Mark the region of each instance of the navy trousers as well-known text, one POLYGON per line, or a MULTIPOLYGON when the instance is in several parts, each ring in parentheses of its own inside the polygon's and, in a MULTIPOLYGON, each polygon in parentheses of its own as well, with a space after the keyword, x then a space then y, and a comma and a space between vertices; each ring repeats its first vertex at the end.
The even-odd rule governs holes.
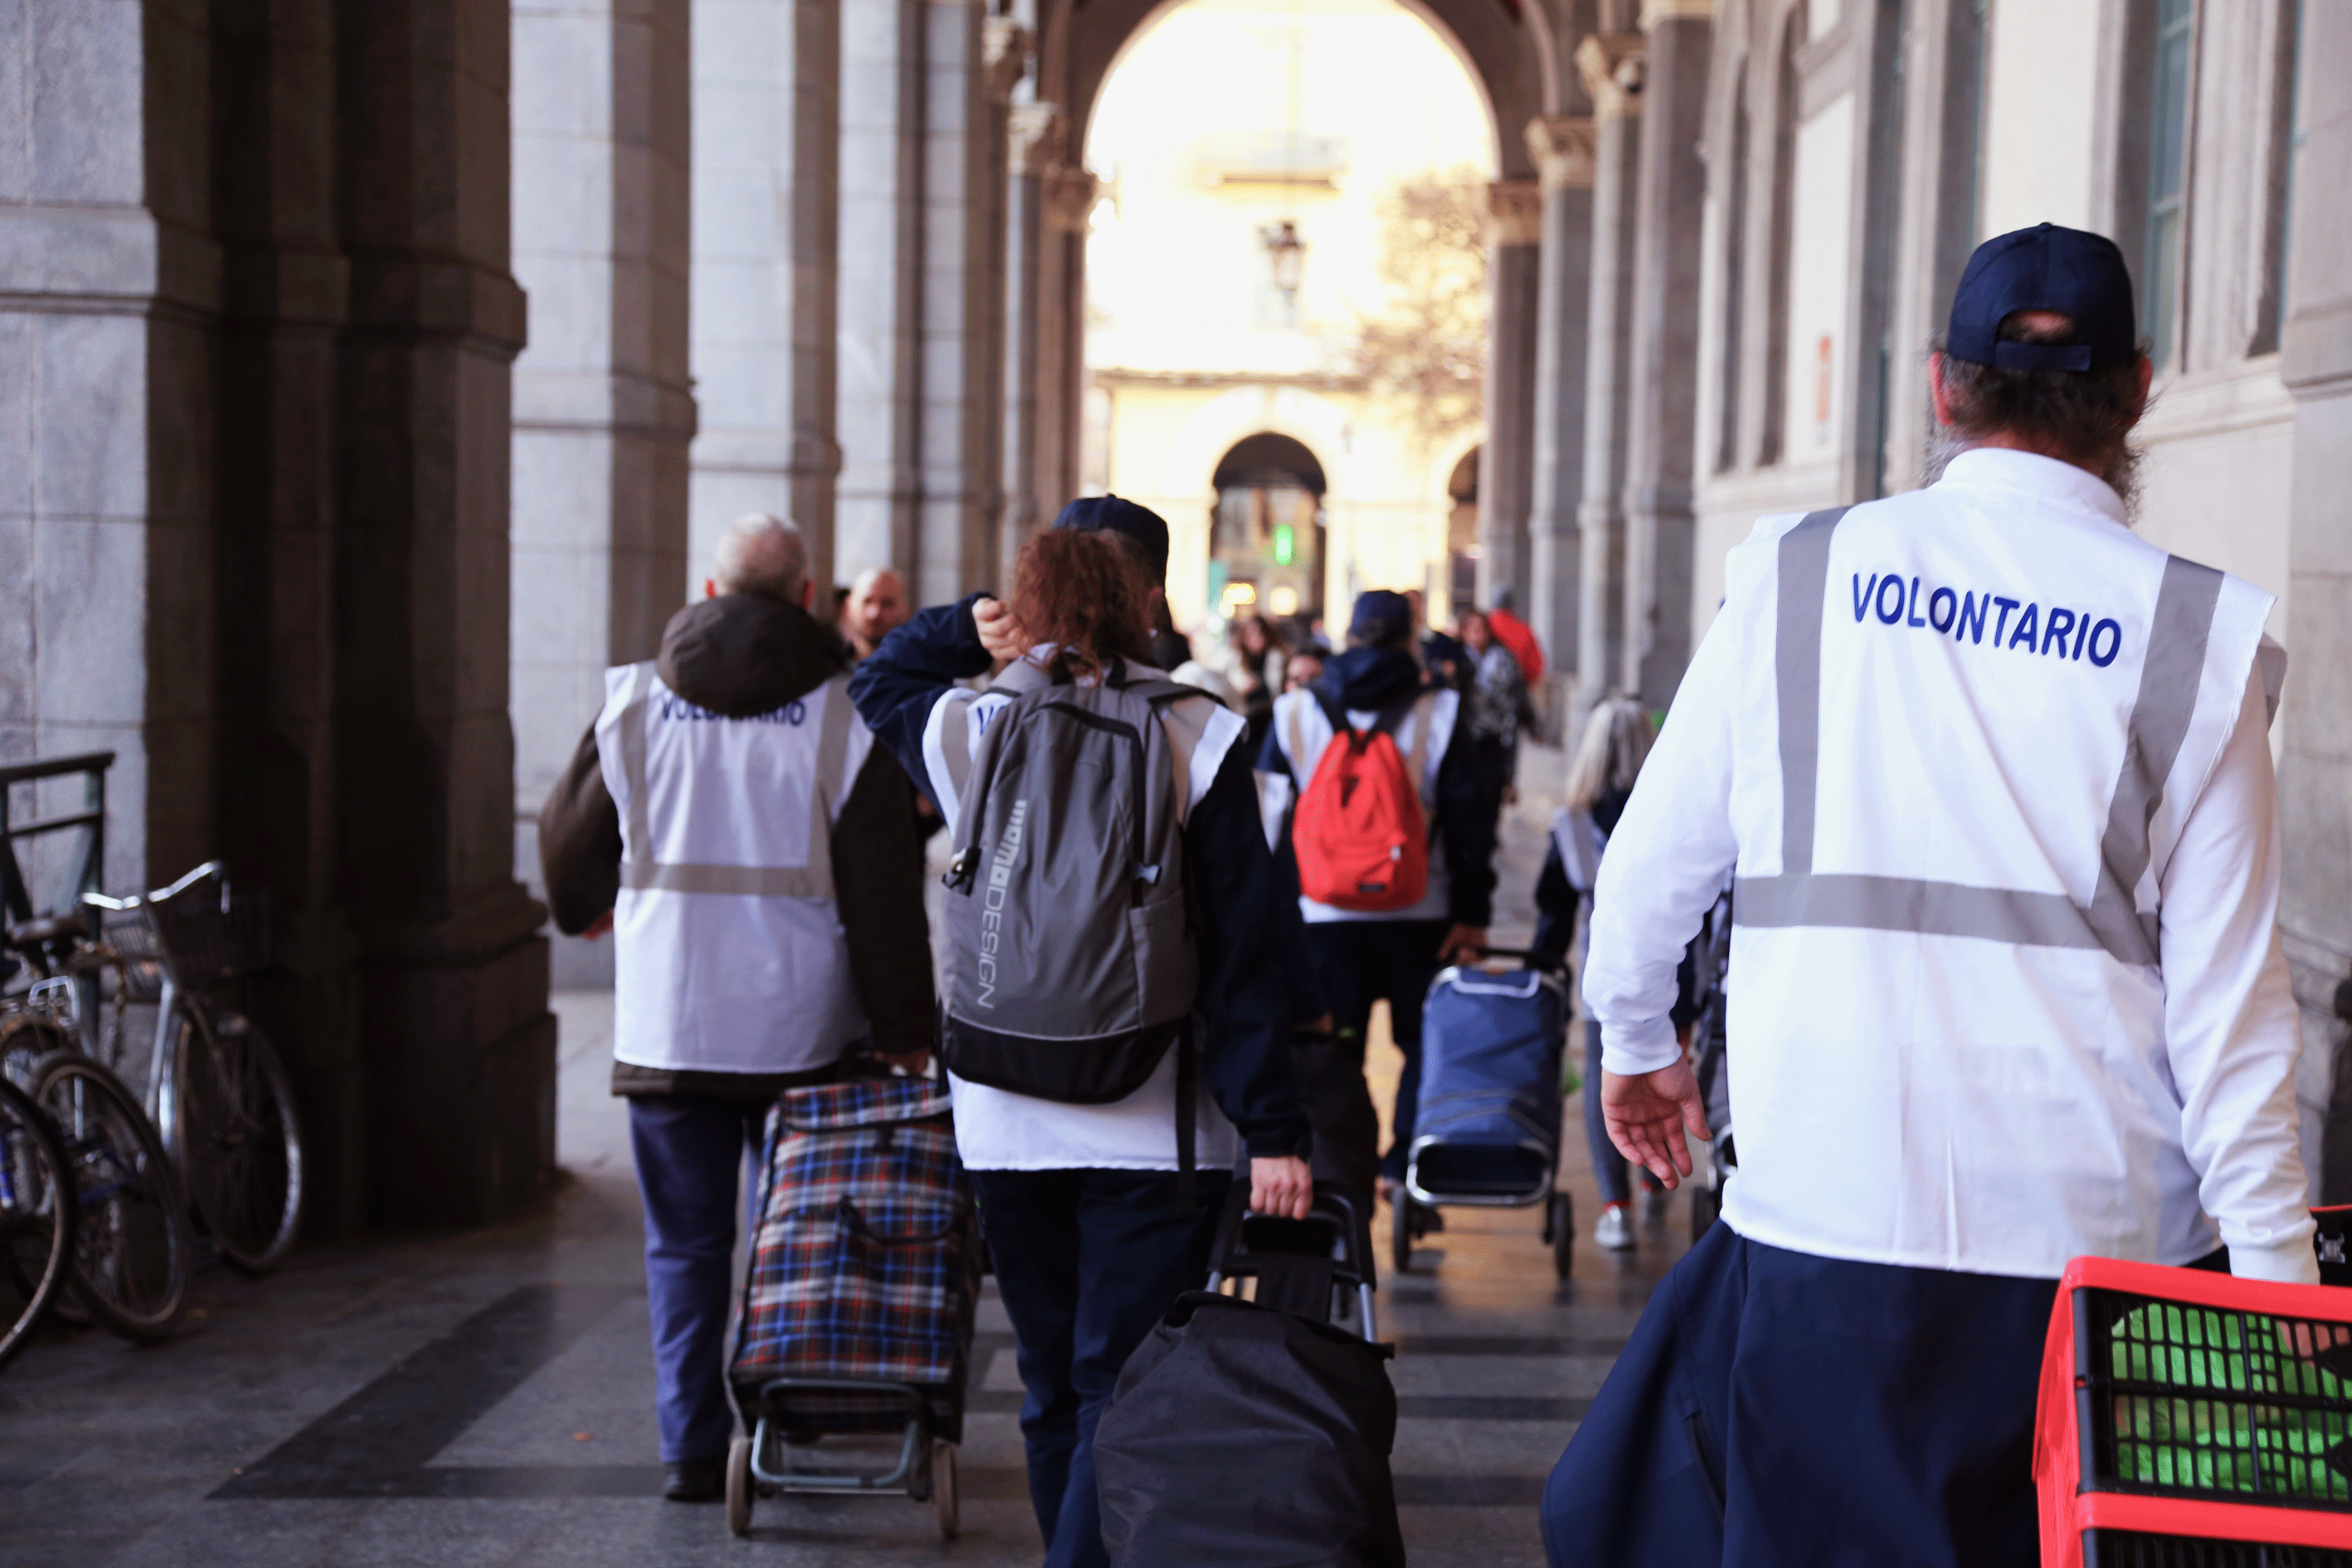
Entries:
POLYGON ((1541 1509, 1545 1545, 1552 1568, 1685 1568, 1703 1563, 1750 1568, 2031 1568, 2038 1560, 2036 1499, 2030 1466, 2040 1360, 2057 1282, 1840 1261, 1752 1243, 1718 1222, 1663 1282, 1549 1479, 1541 1509))
POLYGON ((759 1156, 767 1101, 743 1099, 650 1096, 629 1100, 632 1143, 646 1216, 646 1262, 657 1388, 657 1408, 663 1463, 723 1458, 737 1426, 725 1379, 726 1331, 734 1292, 732 1258, 739 1213, 739 1179, 748 1153, 759 1156))
POLYGON ((1415 1123, 1421 1068, 1421 1026, 1425 995, 1438 971, 1437 950, 1448 928, 1446 921, 1366 920, 1317 922, 1305 927, 1318 975, 1330 1004, 1336 1037, 1351 1044, 1360 1062, 1365 1047, 1370 1016, 1375 1002, 1385 998, 1390 1004, 1392 1038, 1405 1058, 1393 1111, 1391 1147, 1380 1163, 1381 1175, 1402 1180, 1415 1123))
POLYGON ((1108 1568, 1092 1451, 1094 1430, 1125 1363, 1181 1293, 1204 1284, 1215 1222, 1230 1178, 1222 1171, 1199 1170, 1195 1213, 1177 1212, 1175 1172, 1070 1170, 973 1172, 982 1217, 1003 1300, 1013 1327, 1025 1398, 1021 1416, 1032 1501, 1047 1550, 1046 1568, 1108 1568))

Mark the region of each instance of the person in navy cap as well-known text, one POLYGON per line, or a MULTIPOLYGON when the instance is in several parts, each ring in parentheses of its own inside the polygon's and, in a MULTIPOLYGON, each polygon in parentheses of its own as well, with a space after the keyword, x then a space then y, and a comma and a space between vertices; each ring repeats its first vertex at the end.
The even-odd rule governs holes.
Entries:
POLYGON ((2273 595, 2139 539, 2128 526, 2133 444, 2150 380, 2123 258, 2105 237, 2047 225, 1994 237, 1974 252, 1928 370, 1938 441, 1927 489, 1760 523, 1727 560, 1725 605, 1696 653, 1602 861, 1582 994, 1602 1031, 1602 1110, 1614 1144, 1671 1187, 1692 1172, 1689 1140, 1709 1135, 1696 1085, 1672 1022, 1678 960, 1728 875, 1734 877, 1727 1055, 1739 1155, 1716 1225, 1663 1282, 1547 1486, 1542 1528, 1553 1564, 2027 1564, 2038 1554, 2032 1453, 2039 1364, 2059 1275, 2084 1254, 2316 1284, 2294 1081, 2299 1016, 2275 930, 2282 855, 2268 730, 2284 660, 2263 633, 2273 595))
MULTIPOLYGON (((1330 658, 1318 680, 1279 697, 1256 765, 1268 781, 1270 815, 1277 825, 1315 775, 1325 751, 1342 731, 1386 728, 1400 753, 1423 760, 1417 784, 1424 821, 1433 826, 1426 889, 1409 907, 1371 910, 1299 898, 1308 947, 1331 1012, 1336 1047, 1345 1055, 1345 1073, 1318 1075, 1331 1110, 1318 1118, 1318 1151, 1360 1194, 1375 1185, 1397 1203, 1392 1221, 1410 1229, 1434 1228, 1436 1212, 1402 1202, 1400 1184, 1416 1122, 1423 999, 1440 967, 1484 949, 1491 911, 1496 817, 1490 780, 1468 729, 1458 690, 1433 683, 1414 657, 1415 616, 1405 595, 1372 590, 1356 600, 1344 650, 1330 658), (1361 1071, 1370 1011, 1382 999, 1388 1000, 1392 1039, 1405 1057, 1386 1155, 1374 1159, 1377 1130, 1361 1071)), ((1289 839, 1281 839, 1287 874, 1297 871, 1289 839)))

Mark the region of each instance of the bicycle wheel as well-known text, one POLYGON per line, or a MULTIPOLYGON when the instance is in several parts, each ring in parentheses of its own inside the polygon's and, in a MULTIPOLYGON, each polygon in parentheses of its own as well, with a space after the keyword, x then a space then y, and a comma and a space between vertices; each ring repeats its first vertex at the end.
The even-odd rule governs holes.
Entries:
POLYGON ((23 1347, 65 1283, 70 1268, 77 1216, 73 1184, 65 1179, 66 1159, 54 1131, 33 1100, 4 1077, 0 1077, 0 1367, 5 1367, 23 1347))
POLYGON ((266 1273, 282 1260, 296 1238, 302 1196, 302 1150, 291 1084, 276 1052, 250 1020, 230 1010, 209 1015, 193 1007, 184 1016, 177 1037, 174 1065, 180 1158, 190 1194, 224 1259, 246 1273, 266 1273))
POLYGON ((193 1231, 186 1200, 161 1139, 129 1090, 99 1063, 77 1053, 60 1052, 39 1064, 33 1097, 53 1121, 74 1178, 79 1215, 70 1281, 72 1296, 100 1325, 125 1339, 148 1342, 169 1338, 185 1310, 194 1268, 193 1231))

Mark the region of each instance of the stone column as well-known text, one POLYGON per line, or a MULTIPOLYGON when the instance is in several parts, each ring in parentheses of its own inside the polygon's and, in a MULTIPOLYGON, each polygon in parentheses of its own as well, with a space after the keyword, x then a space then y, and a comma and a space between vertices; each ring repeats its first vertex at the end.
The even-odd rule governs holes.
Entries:
MULTIPOLYGON (((336 34, 333 0, 301 0, 215 20, 211 68, 216 103, 236 105, 234 122, 212 138, 213 225, 221 247, 223 312, 215 361, 214 744, 223 780, 206 852, 221 857, 242 885, 268 889, 277 916, 276 971, 246 985, 242 1000, 286 1057, 307 1132, 305 1218, 311 1233, 348 1234, 366 1222, 369 1193, 368 1075, 361 1037, 355 942, 339 873, 336 679, 339 342, 351 319, 351 270, 339 233, 336 34)), ((186 862, 156 868, 176 876, 186 862)))
POLYGON ((925 37, 932 7, 927 0, 844 0, 839 260, 843 280, 837 328, 839 374, 836 407, 842 463, 836 502, 836 544, 842 579, 874 564, 909 565, 918 552, 921 489, 919 449, 922 419, 926 132, 925 37))
POLYGON ((1001 503, 999 410, 1004 384, 998 353, 1003 300, 1002 197, 1009 94, 1025 68, 1029 36, 1010 19, 986 16, 967 0, 928 0, 925 86, 926 111, 920 350, 919 519, 909 585, 918 604, 942 603, 992 582, 998 564, 996 511, 1001 503))
POLYGON ((1010 111, 1009 173, 1005 255, 1003 472, 1006 500, 998 582, 1010 584, 1013 562, 1022 544, 1060 502, 1041 496, 1041 417, 1050 404, 1040 384, 1048 372, 1047 253, 1059 246, 1046 214, 1050 187, 1062 172, 1066 121, 1057 104, 1016 103, 1010 111))
MULTIPOLYGON (((604 668, 654 656, 663 627, 688 591, 688 455, 695 416, 688 374, 689 0, 520 0, 514 13, 516 274, 533 300, 530 344, 515 363, 511 714, 517 747, 517 875, 538 888, 537 811, 603 702, 604 668)), ((610 984, 613 943, 556 938, 556 984, 610 984)))
POLYGON ((1712 37, 1712 0, 1646 0, 1643 112, 1634 209, 1636 231, 1626 427, 1624 678, 1654 709, 1668 704, 1690 656, 1695 521, 1692 506, 1706 171, 1700 153, 1712 37))
POLYGON ((2296 398, 2286 642, 2292 656, 2281 714, 2280 805, 2288 849, 2279 924, 2302 1014, 2304 1055, 2297 1084, 2309 1157, 2325 1117, 2319 1202, 2352 1202, 2352 1052, 2343 1049, 2352 1003, 2352 726, 2346 723, 2347 692, 2352 690, 2352 492, 2346 455, 2352 450, 2352 251, 2341 242, 2339 215, 2352 197, 2352 79, 2337 65, 2352 48, 2352 9, 2315 5, 2305 12, 2297 112, 2304 139, 2293 161, 2293 236, 2280 369, 2296 398))
POLYGON ((352 263, 352 310, 341 358, 341 468, 332 650, 339 734, 334 826, 346 900, 358 939, 373 1215, 383 1224, 478 1222, 515 1212, 530 1201, 552 1158, 554 1018, 547 1010, 548 957, 541 908, 513 879, 514 753, 509 719, 510 363, 523 342, 523 298, 509 274, 509 15, 505 0, 382 0, 338 7, 343 240, 352 263))
MULTIPOLYGON (((112 892, 143 889, 197 862, 213 847, 214 444, 209 361, 221 300, 223 258, 212 234, 211 96, 206 13, 203 5, 13 6, 0 25, 10 106, 0 172, 0 760, 112 750, 106 886, 112 892)), ((43 798, 47 805, 79 805, 79 780, 43 798)))
POLYGON ((1542 216, 1534 375, 1528 572, 1520 594, 1523 609, 1548 657, 1547 677, 1539 703, 1547 727, 1556 731, 1563 716, 1560 698, 1578 647, 1578 617, 1581 554, 1578 513, 1582 486, 1592 264, 1592 211, 1597 129, 1591 117, 1547 117, 1530 122, 1526 132, 1539 170, 1542 216))
POLYGON ((1581 561, 1579 577, 1577 682, 1568 731, 1571 744, 1586 712, 1618 686, 1623 610, 1624 531, 1622 503, 1635 231, 1633 206, 1640 145, 1643 37, 1636 32, 1590 36, 1579 47, 1575 59, 1594 108, 1595 144, 1581 488, 1578 516, 1581 561))
POLYGON ((807 537, 813 578, 822 589, 834 580, 835 493, 841 456, 835 438, 836 316, 842 0, 695 0, 692 48, 693 205, 690 335, 700 422, 691 448, 689 582, 696 582, 725 522, 748 510, 767 510, 791 518, 807 537))
POLYGON ((1096 177, 1083 168, 1065 165, 1051 172, 1045 184, 1045 225, 1046 234, 1039 280, 1038 466, 1041 522, 1048 522, 1079 490, 1080 424, 1084 402, 1085 259, 1089 221, 1097 195, 1096 177))
POLYGON ((1505 591, 1524 607, 1532 579, 1528 531, 1535 410, 1536 335, 1539 278, 1538 253, 1544 214, 1541 195, 1534 182, 1513 181, 1490 184, 1488 258, 1490 316, 1484 402, 1487 434, 1480 457, 1478 533, 1481 543, 1476 588, 1481 605, 1490 605, 1505 591))

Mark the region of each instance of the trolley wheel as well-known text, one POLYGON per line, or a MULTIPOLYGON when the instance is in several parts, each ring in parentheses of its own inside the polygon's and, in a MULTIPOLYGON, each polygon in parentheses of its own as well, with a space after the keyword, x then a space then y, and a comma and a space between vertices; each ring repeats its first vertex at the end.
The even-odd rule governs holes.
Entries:
POLYGON ((1564 1280, 1570 1278, 1573 1271, 1575 1231, 1572 1198, 1568 1192, 1557 1191, 1550 1194, 1547 1207, 1546 1233, 1551 1247, 1557 1278, 1564 1280))
POLYGON ((1399 1186, 1391 1204, 1391 1260, 1393 1271, 1401 1277, 1411 1272, 1413 1233, 1415 1228, 1413 1221, 1414 1201, 1399 1186))
POLYGON ((960 1533, 960 1489, 956 1445, 940 1438, 934 1443, 932 1461, 932 1500, 940 1534, 944 1540, 954 1541, 960 1533))
POLYGON ((739 1538, 748 1537, 751 1531, 754 1499, 751 1471, 752 1439, 739 1436, 732 1440, 728 1456, 725 1487, 728 1522, 730 1531, 739 1538))

